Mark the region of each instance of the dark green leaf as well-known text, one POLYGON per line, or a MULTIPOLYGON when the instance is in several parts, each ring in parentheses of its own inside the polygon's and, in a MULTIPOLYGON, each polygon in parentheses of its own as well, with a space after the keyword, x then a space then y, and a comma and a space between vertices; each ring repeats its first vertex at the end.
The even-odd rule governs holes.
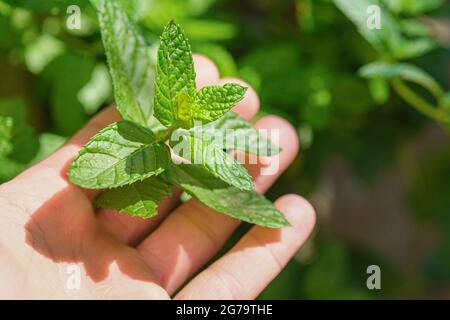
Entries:
POLYGON ((202 166, 213 175, 228 184, 236 187, 242 190, 253 190, 253 185, 252 178, 244 167, 236 159, 213 144, 198 138, 192 136, 185 132, 180 131, 180 136, 176 137, 181 140, 171 140, 170 143, 173 148, 173 152, 177 155, 189 161, 194 164, 198 164, 202 166))
POLYGON ((167 146, 162 143, 155 142, 153 133, 150 130, 128 121, 120 121, 109 126, 91 139, 89 143, 84 146, 79 155, 73 162, 69 172, 69 177, 72 182, 85 188, 96 189, 114 188, 130 184, 160 174, 170 162, 170 155, 167 146))
POLYGON ((97 207, 116 210, 119 212, 143 218, 149 218, 156 215, 158 205, 162 199, 171 195, 171 185, 157 177, 152 177, 143 181, 139 181, 127 186, 109 190, 102 194, 96 199, 95 204, 97 207))
POLYGON ((171 180, 192 196, 207 206, 216 211, 240 220, 266 227, 273 228, 285 227, 290 225, 282 213, 277 210, 272 203, 263 196, 253 191, 244 191, 229 186, 209 173, 203 168, 199 166, 188 164, 184 164, 176 166, 172 166, 168 173, 170 181, 171 180))
POLYGON ((232 150, 240 150, 249 153, 262 156, 272 156, 277 154, 281 151, 280 148, 270 141, 249 123, 234 112, 228 112, 220 119, 203 126, 195 127, 189 130, 189 133, 193 136, 201 137, 201 139, 215 144, 219 147, 227 151, 232 150))

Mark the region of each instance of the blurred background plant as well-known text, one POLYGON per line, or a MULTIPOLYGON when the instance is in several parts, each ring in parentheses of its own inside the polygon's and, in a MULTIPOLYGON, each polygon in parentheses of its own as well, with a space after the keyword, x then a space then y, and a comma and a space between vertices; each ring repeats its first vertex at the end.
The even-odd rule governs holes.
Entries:
MULTIPOLYGON (((155 47, 163 26, 172 18, 183 25, 192 41, 194 51, 210 57, 218 66, 222 75, 242 77, 257 90, 261 98, 261 115, 271 113, 283 116, 296 127, 302 143, 302 151, 294 163, 269 193, 270 198, 293 192, 303 194, 313 202, 318 212, 318 226, 313 237, 269 288, 260 297, 265 299, 352 298, 450 298, 450 139, 448 133, 450 122, 450 4, 443 0, 124 0, 118 0, 139 24, 149 43, 155 47), (366 286, 366 268, 374 263, 382 269, 382 290, 369 291, 366 286), (381 10, 382 30, 367 29, 368 5, 377 4, 381 10)), ((0 0, 0 183, 8 180, 55 150, 101 108, 112 102, 112 91, 94 10, 87 0, 0 0), (81 7, 82 21, 81 30, 68 30, 66 23, 68 17, 67 8, 75 4, 81 7)))

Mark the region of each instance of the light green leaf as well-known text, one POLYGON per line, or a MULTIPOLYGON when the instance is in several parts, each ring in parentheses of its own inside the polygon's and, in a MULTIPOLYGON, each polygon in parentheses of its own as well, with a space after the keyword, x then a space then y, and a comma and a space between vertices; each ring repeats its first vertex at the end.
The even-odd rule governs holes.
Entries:
POLYGON ((390 79, 398 77, 403 79, 420 85, 429 90, 433 94, 437 97, 440 97, 442 94, 442 89, 433 77, 432 77, 423 70, 413 65, 404 63, 400 63, 390 64, 382 62, 375 62, 365 66, 360 69, 359 73, 362 77, 369 78, 377 78, 375 77, 390 79))
MULTIPOLYGON (((147 0, 145 1, 139 1, 140 7, 140 14, 144 23, 150 28, 154 30, 162 29, 171 18, 177 21, 183 20, 187 17, 197 16, 203 14, 211 5, 218 0, 147 0)), ((121 0, 125 2, 129 0, 121 0)))
POLYGON ((445 0, 387 0, 383 0, 388 6, 391 10, 399 14, 405 14, 414 16, 419 15, 438 8, 443 4, 445 0))
POLYGON ((110 98, 112 90, 111 86, 110 77, 108 70, 107 65, 102 64, 97 64, 92 72, 91 78, 87 84, 79 91, 78 95, 78 99, 82 104, 87 114, 93 114, 110 98))
POLYGON ((79 155, 73 162, 69 172, 70 181, 80 186, 91 189, 99 189, 119 187, 157 175, 164 171, 170 160, 170 155, 167 146, 162 143, 155 142, 153 133, 150 130, 128 121, 120 121, 109 126, 101 131, 95 136, 84 146, 79 155))
POLYGON ((240 150, 249 153, 262 156, 272 156, 278 154, 281 150, 278 146, 271 142, 249 123, 234 112, 228 112, 221 118, 204 126, 195 127, 189 130, 189 133, 193 136, 201 137, 201 139, 215 144, 222 149, 227 151, 232 150, 240 150))
POLYGON ((399 27, 391 15, 378 0, 334 0, 334 2, 339 9, 356 25, 360 33, 373 47, 382 52, 393 53, 402 39, 399 27), (381 29, 371 28, 368 27, 368 23, 370 16, 369 8, 375 6, 381 9, 380 13, 381 17, 381 29))
POLYGON ((13 123, 11 139, 12 150, 9 152, 8 157, 13 161, 22 164, 28 164, 35 156, 39 148, 39 142, 32 127, 27 123, 26 119, 27 107, 25 103, 22 99, 10 98, 8 99, 0 100, 0 116, 13 118, 13 123))
POLYGON ((390 90, 389 83, 386 79, 378 77, 373 78, 369 79, 369 88, 372 98, 379 104, 385 104, 388 100, 390 96, 390 90))
POLYGON ((31 162, 32 164, 37 163, 42 160, 48 157, 49 156, 62 146, 67 140, 67 138, 57 135, 50 133, 44 133, 39 136, 40 148, 35 157, 31 162))
POLYGON ((76 0, 78 1, 70 0, 37 0, 39 1, 33 0, 2 0, 12 6, 19 7, 30 10, 42 12, 49 11, 55 8, 62 10, 65 10, 69 6, 75 4, 81 6, 85 5, 89 1, 85 0, 76 0))
POLYGON ((154 81, 155 77, 154 72, 154 61, 144 39, 135 27, 121 6, 114 1, 110 0, 96 0, 98 10, 98 14, 102 36, 105 49, 113 82, 116 102, 118 110, 125 120, 130 120, 145 126, 152 115, 153 109, 154 81))
POLYGON ((191 115, 192 121, 199 121, 203 123, 206 123, 214 121, 220 118, 239 102, 243 99, 247 89, 237 84, 226 84, 223 86, 211 86, 205 87, 198 92, 196 97, 196 101, 192 106, 191 115))
POLYGON ((400 21, 400 27, 403 33, 408 36, 413 37, 426 37, 431 35, 431 29, 423 22, 417 19, 413 18, 408 18, 400 21))
MULTIPOLYGON (((411 59, 423 55, 436 48, 435 42, 428 38, 411 39, 407 39, 401 34, 402 28, 401 24, 396 20, 385 7, 383 3, 378 0, 334 0, 336 5, 357 27, 362 36, 376 49, 381 52, 400 60, 411 59), (368 9, 375 6, 380 9, 380 28, 372 28, 368 25, 372 15, 375 14, 368 9)), ((416 1, 404 0, 410 2, 422 2, 416 1)))
POLYGON ((26 48, 24 55, 25 61, 28 68, 32 73, 38 74, 53 60, 58 56, 62 54, 64 50, 64 43, 58 39, 48 34, 43 34, 40 36, 30 44, 26 48))
POLYGON ((95 204, 96 207, 116 210, 119 212, 143 218, 149 218, 155 216, 157 213, 157 207, 162 199, 171 195, 171 185, 158 177, 152 177, 143 181, 139 181, 127 186, 109 190, 102 194, 96 199, 95 204))
MULTIPOLYGON (((123 8, 128 15, 128 16, 134 20, 138 20, 139 12, 141 8, 140 9, 140 4, 141 0, 113 0, 115 1, 123 8)), ((96 1, 98 0, 93 0, 96 1)))
POLYGON ((43 76, 49 81, 51 91, 50 110, 56 133, 63 135, 70 136, 76 133, 80 128, 84 126, 88 119, 87 114, 83 105, 79 99, 79 94, 82 89, 89 81, 95 66, 95 59, 78 54, 68 52, 54 59, 46 68, 43 72, 43 76))
POLYGON ((282 213, 277 210, 272 203, 263 196, 253 191, 242 191, 234 187, 231 187, 219 180, 209 173, 202 167, 190 164, 183 164, 176 166, 171 166, 167 173, 169 179, 178 185, 186 192, 210 208, 216 211, 240 220, 266 227, 273 228, 291 226, 282 213))
POLYGON ((199 164, 216 177, 230 185, 234 186, 242 190, 253 190, 253 182, 251 177, 243 166, 237 160, 217 146, 192 136, 185 130, 181 129, 174 135, 174 139, 171 139, 170 143, 173 148, 173 152, 177 155, 189 161, 194 164, 199 164))
POLYGON ((160 47, 158 51, 158 59, 156 71, 156 88, 154 102, 156 118, 167 127, 171 127, 176 123, 176 118, 179 95, 182 94, 187 97, 192 99, 196 93, 195 74, 191 50, 189 43, 182 29, 173 21, 167 25, 162 34, 160 47))
POLYGON ((183 20, 183 25, 185 30, 189 37, 192 41, 205 42, 221 41, 228 40, 234 38, 237 33, 236 26, 230 23, 219 21, 214 20, 198 19, 191 19, 193 18, 183 20))
POLYGON ((400 60, 406 60, 416 58, 424 55, 437 48, 438 47, 437 43, 433 40, 425 37, 426 38, 422 38, 411 40, 405 40, 401 41, 395 49, 395 57, 400 60))
POLYGON ((184 93, 179 93, 177 97, 176 96, 177 105, 176 114, 177 126, 183 128, 191 128, 193 125, 192 113, 195 100, 191 97, 184 93))
POLYGON ((13 126, 13 119, 10 117, 1 117, 0 115, 0 157, 2 157, 6 156, 11 152, 13 147, 11 142, 13 126))

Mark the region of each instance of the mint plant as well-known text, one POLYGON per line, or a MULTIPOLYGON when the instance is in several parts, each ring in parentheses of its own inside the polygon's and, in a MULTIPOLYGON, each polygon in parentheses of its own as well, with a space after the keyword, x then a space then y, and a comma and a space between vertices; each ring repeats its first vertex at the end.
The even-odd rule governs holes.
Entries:
POLYGON ((445 91, 437 81, 424 70, 414 64, 403 62, 422 56, 438 47, 436 42, 431 38, 431 34, 427 27, 414 19, 402 19, 401 16, 418 15, 437 8, 442 5, 442 1, 417 1, 365 0, 333 0, 336 5, 357 27, 359 32, 364 38, 377 52, 378 60, 365 65, 359 71, 359 75, 370 80, 373 91, 381 92, 381 103, 389 98, 389 84, 400 97, 416 110, 446 128, 450 128, 450 93, 445 91), (374 29, 367 26, 368 15, 366 10, 371 6, 375 6, 380 9, 381 29, 374 29), (415 92, 409 83, 422 87, 432 99, 415 92))
POLYGON ((107 190, 95 200, 96 207, 113 209, 136 217, 147 218, 156 216, 158 203, 165 197, 170 196, 174 187, 180 188, 194 198, 216 211, 241 220, 267 227, 281 227, 290 225, 271 202, 253 190, 253 181, 243 165, 227 152, 234 149, 258 155, 276 155, 280 150, 243 119, 229 110, 245 96, 246 88, 236 84, 227 84, 223 86, 209 86, 197 91, 195 80, 195 73, 190 45, 183 30, 172 20, 163 31, 156 61, 153 57, 142 36, 119 4, 114 1, 99 0, 93 2, 97 9, 105 49, 113 82, 117 108, 123 119, 103 129, 86 144, 71 165, 68 175, 71 182, 85 188, 107 190), (175 161, 177 156, 183 161, 175 161))

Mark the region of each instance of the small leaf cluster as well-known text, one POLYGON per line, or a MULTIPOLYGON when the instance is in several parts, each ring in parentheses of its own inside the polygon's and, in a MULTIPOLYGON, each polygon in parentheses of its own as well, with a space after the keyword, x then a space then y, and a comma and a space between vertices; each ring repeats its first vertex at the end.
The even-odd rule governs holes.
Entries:
POLYGON ((425 13, 441 6, 443 1, 439 0, 427 1, 402 1, 380 0, 334 0, 336 5, 357 27, 359 32, 378 53, 378 60, 361 68, 359 73, 362 77, 370 79, 372 87, 377 91, 380 102, 385 102, 389 96, 388 84, 391 84, 395 92, 419 112, 445 126, 450 126, 450 93, 446 92, 434 78, 425 71, 414 65, 403 61, 420 57, 430 52, 438 47, 436 41, 432 39, 431 34, 427 26, 417 20, 410 18, 400 18, 400 16, 413 16, 425 13), (370 28, 367 23, 370 18, 367 9, 374 6, 380 10, 378 13, 380 18, 380 28, 370 28), (433 99, 429 99, 417 93, 408 83, 418 85, 425 89, 433 99))
POLYGON ((171 20, 162 33, 156 62, 143 37, 119 4, 114 1, 99 0, 94 2, 98 13, 101 31, 113 83, 117 109, 123 119, 106 127, 91 139, 82 149, 71 165, 68 175, 71 182, 85 188, 107 190, 96 199, 96 207, 113 209, 136 217, 149 218, 157 214, 157 206, 163 198, 170 196, 174 187, 180 188, 194 198, 216 211, 244 221, 268 227, 281 227, 289 225, 287 221, 271 202, 253 190, 252 178, 243 166, 228 152, 233 149, 258 155, 276 155, 280 150, 243 119, 229 110, 242 100, 247 89, 237 84, 226 84, 222 86, 210 86, 197 90, 195 81, 196 77, 190 44, 182 28, 171 20), (212 138, 211 132, 219 133, 222 138, 221 143, 212 138), (241 139, 232 139, 236 130, 242 134, 241 139), (174 157, 183 158, 180 165, 174 157), (233 145, 232 141, 241 141, 233 145))

